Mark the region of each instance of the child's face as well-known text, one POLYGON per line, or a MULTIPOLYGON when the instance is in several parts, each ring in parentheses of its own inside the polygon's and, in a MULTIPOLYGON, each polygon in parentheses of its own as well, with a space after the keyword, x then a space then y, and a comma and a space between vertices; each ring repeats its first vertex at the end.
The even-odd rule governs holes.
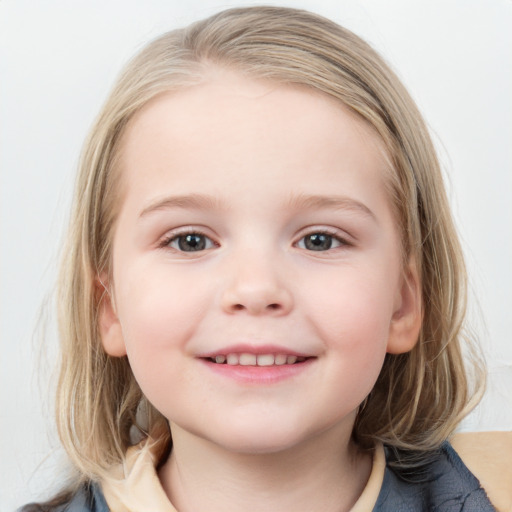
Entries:
POLYGON ((112 355, 128 354, 131 367, 145 395, 174 425, 231 450, 253 452, 274 451, 297 445, 329 430, 350 433, 358 406, 373 387, 387 352, 409 351, 416 339, 418 323, 412 315, 417 284, 413 273, 403 278, 400 238, 384 186, 385 164, 378 138, 360 121, 334 100, 306 90, 244 79, 228 72, 220 75, 204 85, 159 97, 144 108, 131 123, 123 140, 121 170, 124 195, 114 237, 112 286, 115 310, 104 302, 99 323, 105 349, 112 355), (238 365, 215 363, 215 355, 219 360, 238 361, 238 365))

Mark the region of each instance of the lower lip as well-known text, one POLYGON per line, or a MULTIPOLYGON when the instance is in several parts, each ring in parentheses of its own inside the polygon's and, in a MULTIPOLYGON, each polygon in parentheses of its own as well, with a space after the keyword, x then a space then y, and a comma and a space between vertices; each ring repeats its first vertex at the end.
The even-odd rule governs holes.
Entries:
POLYGON ((229 378, 242 383, 259 385, 272 384, 292 378, 307 370, 313 362, 314 358, 309 358, 302 362, 290 365, 256 366, 231 365, 227 364, 220 364, 204 359, 201 360, 210 370, 226 378, 229 378))

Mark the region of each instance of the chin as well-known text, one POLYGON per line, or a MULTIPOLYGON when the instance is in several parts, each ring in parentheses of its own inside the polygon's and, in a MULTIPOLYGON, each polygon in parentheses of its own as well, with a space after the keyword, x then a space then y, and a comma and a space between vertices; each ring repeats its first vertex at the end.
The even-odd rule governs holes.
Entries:
POLYGON ((253 425, 249 428, 227 429, 222 433, 218 431, 208 439, 225 450, 243 455, 256 455, 275 454, 289 450, 307 442, 310 437, 307 433, 298 429, 296 424, 287 428, 284 424, 276 425, 275 422, 271 425, 253 425))
POLYGON ((311 415, 295 414, 289 411, 285 414, 281 411, 268 408, 264 411, 258 409, 257 414, 249 406, 235 411, 231 410, 229 414, 217 414, 203 417, 203 421, 199 424, 195 421, 185 421, 191 418, 175 418, 171 423, 171 432, 177 427, 178 438, 188 439, 188 442, 197 442, 204 443, 204 448, 208 445, 230 453, 244 455, 270 455, 308 447, 311 443, 316 444, 327 436, 330 440, 343 438, 347 431, 349 438, 354 418, 350 413, 344 422, 337 416, 329 416, 311 421, 311 415), (186 420, 181 423, 180 419, 186 420))
POLYGON ((221 447, 227 451, 242 455, 269 455, 283 452, 293 448, 296 445, 288 439, 272 439, 257 437, 249 439, 232 439, 227 443, 216 443, 221 447))

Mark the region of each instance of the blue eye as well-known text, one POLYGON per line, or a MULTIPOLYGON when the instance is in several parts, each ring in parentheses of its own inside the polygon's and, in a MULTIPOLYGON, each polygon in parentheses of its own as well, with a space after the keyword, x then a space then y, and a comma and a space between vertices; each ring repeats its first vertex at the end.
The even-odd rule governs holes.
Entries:
POLYGON ((213 247, 214 243, 211 239, 204 235, 199 233, 186 233, 172 237, 166 244, 168 246, 183 252, 197 252, 209 249, 213 247))
POLYGON ((300 239, 297 245, 300 248, 312 251, 326 251, 343 245, 342 241, 334 236, 327 233, 318 232, 309 234, 300 239))

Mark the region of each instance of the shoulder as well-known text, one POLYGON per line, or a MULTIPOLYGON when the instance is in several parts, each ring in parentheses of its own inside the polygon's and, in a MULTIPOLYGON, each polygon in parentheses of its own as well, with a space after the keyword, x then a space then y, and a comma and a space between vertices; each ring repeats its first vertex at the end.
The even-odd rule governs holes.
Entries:
MULTIPOLYGON (((438 512, 491 512, 496 510, 495 506, 490 501, 478 478, 471 472, 451 444, 446 442, 437 450, 429 453, 428 456, 422 455, 421 462, 418 464, 418 454, 394 449, 386 448, 386 467, 382 487, 374 512, 428 510, 438 512)), ((497 508, 508 512, 511 508, 497 508)))
POLYGON ((510 432, 488 432, 462 433, 455 435, 451 442, 453 447, 468 468, 478 479, 498 511, 512 512, 512 431, 510 432))
POLYGON ((110 512, 99 485, 92 483, 86 483, 79 488, 76 492, 66 498, 54 500, 41 504, 32 504, 26 505, 16 512, 110 512))

